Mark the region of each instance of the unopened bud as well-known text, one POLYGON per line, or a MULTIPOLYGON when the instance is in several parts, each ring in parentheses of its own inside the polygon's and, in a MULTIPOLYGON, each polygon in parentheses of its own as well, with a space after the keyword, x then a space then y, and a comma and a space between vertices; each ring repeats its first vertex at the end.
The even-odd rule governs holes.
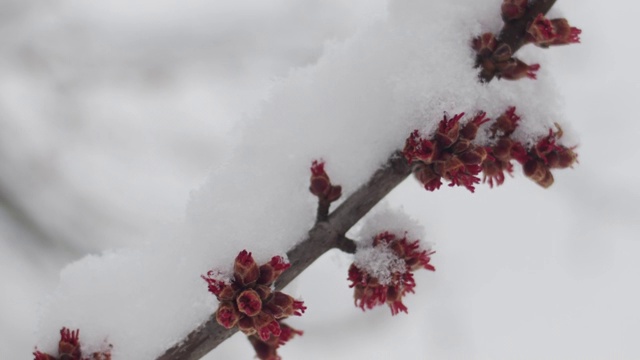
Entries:
POLYGON ((487 152, 484 147, 474 146, 467 151, 457 156, 465 165, 474 165, 481 164, 487 157, 487 152))
POLYGON ((243 286, 253 283, 257 280, 260 274, 258 265, 254 260, 250 252, 243 250, 239 254, 236 258, 234 264, 234 277, 236 282, 243 286))
POLYGON ((216 319, 219 324, 228 329, 232 328, 238 323, 240 315, 237 311, 232 303, 228 302, 221 302, 216 312, 216 319))
POLYGON ((448 120, 446 116, 440 122, 437 130, 435 136, 436 141, 441 148, 445 149, 451 147, 458 139, 460 130, 460 126, 459 121, 464 115, 464 113, 461 113, 448 120))
POLYGON ((494 33, 485 33, 473 39, 472 43, 472 47, 477 53, 481 57, 486 58, 491 56, 496 49, 497 43, 494 33))
POLYGON ((239 311, 251 317, 257 315, 261 311, 262 307, 262 301, 258 293, 251 289, 244 290, 237 298, 236 303, 239 311))
POLYGON ((509 66, 506 66, 500 70, 499 76, 507 80, 517 80, 525 77, 536 80, 537 76, 536 72, 540 70, 540 65, 538 64, 529 65, 525 63, 518 59, 513 59, 516 61, 509 63, 509 66))
POLYGON ((523 164, 523 168, 525 175, 534 181, 534 182, 539 183, 543 181, 547 175, 548 170, 546 165, 540 160, 532 159, 523 164))
POLYGON ((501 14, 504 21, 506 22, 519 19, 523 17, 527 9, 528 4, 528 0, 504 0, 501 9, 501 14))

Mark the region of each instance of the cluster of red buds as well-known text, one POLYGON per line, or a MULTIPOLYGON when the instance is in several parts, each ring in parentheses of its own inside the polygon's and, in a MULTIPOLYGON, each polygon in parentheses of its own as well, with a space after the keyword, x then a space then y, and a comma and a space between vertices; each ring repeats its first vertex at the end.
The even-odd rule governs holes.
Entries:
POLYGON ((34 352, 34 360, 110 360, 111 358, 110 350, 105 350, 107 351, 93 353, 88 357, 83 357, 79 341, 79 329, 73 331, 63 327, 60 331, 61 338, 58 347, 58 355, 54 356, 49 354, 38 351, 34 352))
MULTIPOLYGON (((238 326, 241 331, 249 336, 256 335, 264 342, 268 342, 273 337, 277 343, 284 339, 276 340, 283 335, 283 327, 280 321, 292 315, 301 316, 306 309, 302 301, 296 300, 292 297, 279 291, 273 291, 272 286, 275 281, 290 265, 281 256, 275 256, 265 264, 258 266, 249 252, 242 250, 235 259, 233 279, 224 279, 219 272, 210 271, 201 277, 207 282, 209 291, 215 295, 220 302, 216 314, 216 319, 219 324, 228 329, 238 326)), ((284 335, 288 338, 292 336, 284 335)))
POLYGON ((495 76, 508 80, 517 80, 526 77, 532 79, 538 78, 536 73, 540 68, 540 64, 535 64, 529 65, 514 57, 510 46, 501 42, 500 44, 493 33, 485 33, 473 39, 472 44, 472 48, 477 52, 477 65, 482 67, 481 75, 483 78, 495 76))
POLYGON ((432 191, 439 189, 442 184, 442 178, 450 182, 450 186, 461 185, 474 192, 474 184, 481 182, 477 176, 482 170, 481 164, 488 157, 485 147, 476 145, 472 143, 480 126, 489 121, 484 112, 480 112, 463 126, 459 123, 465 113, 458 114, 449 119, 446 115, 440 122, 433 139, 429 140, 422 137, 417 129, 407 138, 403 153, 409 163, 414 165, 414 174, 427 190, 432 191))
POLYGON ((319 198, 320 202, 330 203, 335 201, 341 197, 341 185, 333 185, 324 168, 325 162, 314 160, 311 167, 310 187, 309 189, 312 194, 319 198))
POLYGON ((390 307, 393 316, 401 312, 407 313, 407 308, 402 302, 402 298, 408 293, 414 293, 415 281, 413 275, 413 271, 423 268, 428 270, 436 271, 430 262, 433 251, 420 249, 419 240, 411 242, 405 236, 400 237, 388 232, 382 232, 373 239, 372 248, 377 251, 390 251, 401 262, 401 266, 392 266, 393 261, 387 261, 383 266, 389 266, 385 270, 391 275, 384 279, 380 279, 364 266, 358 266, 353 262, 348 271, 348 280, 353 283, 349 286, 354 288, 354 295, 355 305, 363 310, 370 309, 376 306, 386 304, 390 307))
POLYGON ((279 336, 271 336, 268 340, 264 341, 260 337, 255 334, 248 337, 248 338, 255 350, 258 358, 261 360, 281 360, 281 357, 277 353, 277 349, 281 346, 285 344, 296 335, 302 335, 303 331, 297 330, 282 322, 280 322, 281 332, 279 336))
POLYGON ((490 186, 503 184, 505 177, 505 172, 511 174, 513 170, 512 159, 522 164, 525 175, 545 188, 553 184, 551 169, 561 169, 571 167, 576 161, 577 155, 572 149, 556 143, 563 133, 560 129, 556 132, 550 129, 548 134, 537 141, 529 150, 520 142, 511 138, 521 118, 515 113, 515 107, 510 107, 491 126, 492 137, 495 143, 489 146, 481 146, 471 143, 481 125, 489 121, 484 112, 480 112, 463 126, 459 122, 465 113, 458 114, 449 120, 445 115, 432 139, 424 139, 416 129, 407 139, 403 153, 410 164, 414 165, 414 175, 429 192, 439 189, 442 184, 442 178, 450 182, 449 186, 462 185, 473 192, 475 184, 480 182, 479 174, 483 171, 483 181, 488 182, 490 186))
POLYGON ((562 132, 559 126, 556 132, 550 129, 548 135, 541 138, 530 149, 526 149, 523 144, 511 138, 511 135, 518 125, 520 118, 515 112, 515 107, 511 107, 500 116, 491 127, 493 137, 497 140, 495 144, 487 148, 489 155, 482 165, 485 180, 487 180, 492 187, 495 181, 496 185, 502 185, 505 177, 503 172, 512 173, 513 167, 511 160, 515 160, 522 165, 525 175, 544 188, 551 186, 555 182, 550 169, 562 169, 571 167, 577 160, 577 154, 570 148, 557 144, 557 140, 562 137, 562 132))
MULTIPOLYGON (((489 79, 494 76, 509 80, 515 80, 527 77, 536 80, 536 73, 540 68, 539 64, 529 65, 513 56, 514 50, 507 44, 503 42, 492 33, 485 33, 472 40, 472 47, 477 53, 476 65, 481 67, 481 78, 489 79)), ((567 20, 563 18, 549 20, 542 13, 534 14, 528 19, 534 19, 526 24, 522 34, 518 34, 517 38, 523 38, 526 43, 531 43, 544 48, 554 45, 561 45, 581 42, 579 36, 582 30, 570 26, 567 20)), ((506 24, 519 21, 526 21, 527 12, 533 12, 528 0, 504 0, 502 6, 502 18, 506 24)))

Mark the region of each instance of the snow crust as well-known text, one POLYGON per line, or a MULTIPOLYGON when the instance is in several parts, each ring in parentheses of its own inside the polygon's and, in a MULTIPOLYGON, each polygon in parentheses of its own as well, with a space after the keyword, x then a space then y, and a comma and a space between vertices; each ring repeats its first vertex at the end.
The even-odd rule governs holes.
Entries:
POLYGON ((377 169, 394 150, 401 148, 407 135, 415 128, 431 133, 445 111, 450 114, 483 110, 493 119, 514 104, 524 120, 514 136, 528 142, 547 133, 549 126, 559 120, 556 94, 543 69, 537 81, 478 83, 469 41, 475 34, 500 28, 499 1, 456 0, 444 2, 391 1, 387 18, 374 23, 344 42, 327 44, 319 61, 307 67, 295 69, 274 84, 273 90, 261 107, 239 122, 236 133, 240 138, 236 147, 214 167, 208 181, 192 193, 185 223, 166 227, 155 240, 145 245, 87 257, 65 268, 61 274, 59 287, 49 299, 41 317, 39 349, 49 351, 55 349, 60 327, 79 328, 83 348, 92 352, 112 343, 114 359, 153 359, 206 319, 215 310, 215 300, 199 276, 212 268, 228 272, 238 252, 247 248, 261 264, 275 255, 282 255, 304 237, 314 220, 316 203, 308 191, 309 167, 313 159, 323 158, 332 183, 343 185, 343 196, 347 197, 377 169))

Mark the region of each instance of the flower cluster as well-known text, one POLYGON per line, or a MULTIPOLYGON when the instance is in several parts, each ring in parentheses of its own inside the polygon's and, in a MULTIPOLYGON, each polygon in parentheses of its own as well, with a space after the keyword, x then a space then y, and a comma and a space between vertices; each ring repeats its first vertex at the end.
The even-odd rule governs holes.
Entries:
POLYGON ((216 319, 218 323, 228 329, 237 326, 241 331, 250 336, 256 334, 263 341, 268 341, 271 336, 278 337, 282 335, 282 328, 279 321, 292 315, 300 316, 306 309, 302 301, 296 300, 290 296, 278 291, 273 291, 272 286, 275 281, 290 265, 280 256, 273 257, 268 263, 258 266, 249 252, 243 249, 235 259, 233 279, 225 279, 217 272, 211 271, 201 277, 207 282, 209 291, 215 295, 220 302, 216 314, 216 319))
POLYGON ((280 321, 281 332, 279 336, 272 336, 267 340, 265 341, 255 334, 248 337, 249 340, 256 352, 257 356, 260 360, 281 360, 281 357, 277 353, 277 349, 295 336, 303 334, 303 332, 295 329, 280 321))
POLYGON ((490 186, 503 184, 505 177, 505 172, 511 174, 513 170, 512 159, 523 165, 524 174, 543 187, 549 187, 553 182, 552 169, 561 169, 571 167, 576 161, 577 155, 573 150, 557 143, 563 132, 559 131, 549 130, 549 134, 540 139, 529 149, 511 137, 521 119, 515 112, 515 107, 511 107, 495 120, 490 129, 493 144, 489 146, 481 146, 472 143, 481 125, 489 121, 484 112, 479 113, 464 125, 459 125, 464 113, 456 115, 450 119, 445 116, 439 124, 437 131, 431 139, 424 139, 416 129, 407 139, 403 153, 408 162, 414 165, 413 170, 415 176, 429 192, 440 188, 443 178, 450 182, 450 186, 462 185, 473 192, 475 184, 480 182, 479 174, 483 172, 483 182, 488 182, 490 186))
POLYGON ((496 120, 491 128, 493 137, 498 141, 487 149, 489 155, 482 165, 484 180, 489 182, 490 186, 503 184, 505 178, 504 173, 512 173, 513 167, 511 160, 515 160, 522 165, 525 175, 544 188, 551 186, 555 182, 550 169, 562 169, 570 167, 577 161, 577 154, 570 148, 557 144, 557 140, 563 135, 559 127, 557 133, 550 129, 548 134, 537 141, 534 146, 527 150, 522 143, 512 139, 511 135, 518 125, 520 118, 515 112, 515 107, 511 107, 496 120))
POLYGON ((349 286, 354 288, 355 305, 363 310, 372 308, 379 305, 387 304, 390 308, 393 315, 403 312, 407 313, 407 308, 402 302, 402 297, 408 293, 414 293, 415 281, 413 275, 413 271, 423 268, 428 270, 436 271, 430 262, 433 251, 421 249, 418 240, 411 242, 405 236, 400 237, 388 232, 382 232, 375 237, 369 250, 383 254, 384 260, 377 262, 369 258, 360 263, 354 262, 348 270, 348 280, 353 283, 349 286))
POLYGON ((331 203, 341 197, 341 186, 332 184, 329 177, 324 169, 325 162, 314 160, 311 167, 310 190, 311 193, 318 197, 321 202, 331 203))
MULTIPOLYGON (((524 39, 525 43, 531 43, 544 48, 554 45, 560 45, 580 42, 579 36, 582 30, 570 26, 566 19, 548 19, 542 14, 534 14, 527 0, 504 0, 501 9, 501 14, 505 24, 516 21, 525 21, 529 19, 534 19, 523 28, 523 33, 517 34, 516 38, 524 39), (533 14, 529 14, 530 18, 524 18, 528 11, 533 14)), ((476 52, 476 65, 482 69, 480 75, 482 79, 490 79, 494 76, 509 80, 517 80, 523 78, 537 79, 536 73, 540 68, 539 64, 529 65, 513 56, 515 50, 492 33, 485 33, 472 40, 472 47, 476 52)))
POLYGON ((55 356, 37 351, 33 352, 34 360, 109 360, 112 358, 109 350, 94 353, 87 357, 83 357, 79 341, 79 329, 73 331, 63 327, 60 331, 61 338, 58 347, 58 356, 55 356))
POLYGON ((529 65, 522 61, 514 57, 511 47, 498 41, 493 33, 485 33, 473 39, 472 44, 472 48, 477 52, 477 65, 482 67, 481 76, 485 78, 496 76, 503 79, 510 80, 517 80, 526 77, 532 79, 538 78, 536 73, 540 68, 540 64, 535 64, 529 65))
POLYGON ((481 165, 488 155, 485 148, 472 143, 480 126, 488 121, 484 112, 480 112, 463 126, 459 124, 465 113, 458 114, 449 119, 445 114, 432 140, 424 139, 416 129, 406 141, 403 153, 408 162, 414 165, 414 174, 427 190, 432 191, 439 189, 442 184, 442 178, 450 182, 450 186, 461 185, 474 192, 474 185, 480 182, 478 175, 482 169, 481 165))

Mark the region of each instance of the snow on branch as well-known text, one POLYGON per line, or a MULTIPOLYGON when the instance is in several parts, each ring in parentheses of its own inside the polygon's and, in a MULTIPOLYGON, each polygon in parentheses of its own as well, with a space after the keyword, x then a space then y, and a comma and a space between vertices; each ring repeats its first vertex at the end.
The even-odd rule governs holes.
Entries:
MULTIPOLYGON (((242 327, 260 357, 276 357, 276 347, 300 332, 280 323, 280 310, 290 316, 303 308, 287 295, 277 295, 285 304, 264 317, 264 306, 275 306, 273 297, 318 258, 334 247, 353 254, 357 244, 345 234, 393 189, 414 172, 429 191, 439 187, 440 178, 472 190, 482 170, 490 184, 501 184, 513 158, 522 164, 526 175, 542 186, 550 185, 550 169, 570 166, 576 159, 573 149, 560 143, 562 131, 548 132, 558 118, 556 95, 535 65, 528 65, 512 56, 526 41, 541 46, 577 41, 578 32, 563 21, 547 21, 537 16, 546 13, 555 1, 503 1, 503 19, 476 0, 459 0, 465 4, 445 2, 408 2, 391 0, 388 19, 373 24, 342 44, 331 44, 315 65, 295 70, 279 83, 258 113, 244 122, 242 145, 231 152, 227 160, 214 169, 208 183, 192 194, 185 225, 153 244, 88 257, 68 267, 61 273, 61 285, 48 302, 40 332, 42 350, 55 349, 54 331, 65 325, 83 329, 83 348, 95 353, 108 337, 112 358, 198 360, 242 327), (286 258, 291 267, 261 284, 259 265, 274 259, 286 258), (500 34, 481 35, 487 22, 505 22, 500 34), (504 79, 539 78, 535 81, 489 83, 495 76, 504 79), (474 115, 463 124, 462 110, 474 115), (508 113, 509 106, 518 106, 518 115, 508 113), (206 286, 197 275, 205 273, 206 286)), ((408 271, 396 271, 409 279, 384 288, 394 313, 405 310, 400 297, 414 288, 408 271)), ((430 251, 425 249, 401 260, 420 263, 427 270, 430 251)), ((362 296, 363 307, 379 303, 362 296)), ((404 252, 412 249, 414 242, 406 242, 404 252)), ((373 280, 362 278, 368 288, 373 280)))

